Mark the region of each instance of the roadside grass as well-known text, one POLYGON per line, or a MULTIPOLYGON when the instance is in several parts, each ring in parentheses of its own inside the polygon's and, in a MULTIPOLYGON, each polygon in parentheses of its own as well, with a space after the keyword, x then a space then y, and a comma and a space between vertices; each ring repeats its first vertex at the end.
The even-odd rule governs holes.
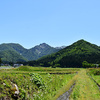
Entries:
POLYGON ((94 81, 90 79, 90 77, 86 74, 86 70, 83 70, 79 72, 78 79, 76 83, 76 84, 75 88, 74 88, 72 93, 70 97, 70 100, 100 100, 100 93, 98 88, 96 84, 95 82, 94 84, 94 81))

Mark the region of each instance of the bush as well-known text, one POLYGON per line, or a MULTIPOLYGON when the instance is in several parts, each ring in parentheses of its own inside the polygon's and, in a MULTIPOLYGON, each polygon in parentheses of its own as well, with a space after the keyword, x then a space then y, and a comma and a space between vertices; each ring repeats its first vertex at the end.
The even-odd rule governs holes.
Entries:
POLYGON ((45 87, 45 86, 44 82, 42 78, 39 74, 35 73, 31 73, 30 75, 31 77, 31 81, 35 83, 38 87, 39 88, 44 89, 45 87))

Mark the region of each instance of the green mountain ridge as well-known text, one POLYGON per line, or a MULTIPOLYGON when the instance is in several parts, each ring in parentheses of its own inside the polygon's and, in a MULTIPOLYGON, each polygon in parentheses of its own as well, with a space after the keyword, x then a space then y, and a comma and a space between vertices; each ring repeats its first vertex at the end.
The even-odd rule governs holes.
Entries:
POLYGON ((76 42, 69 46, 68 46, 65 48, 61 50, 56 53, 49 55, 38 60, 37 61, 37 62, 33 63, 38 65, 40 65, 38 64, 48 67, 46 66, 59 67, 82 67, 82 62, 84 61, 88 61, 90 63, 100 63, 100 47, 94 44, 92 44, 82 39, 83 40, 80 40, 76 42))
POLYGON ((35 60, 45 55, 46 55, 59 51, 59 49, 56 49, 50 46, 45 43, 38 45, 30 49, 26 49, 22 46, 20 44, 10 43, 4 43, 0 45, 0 58, 1 58, 3 62, 15 62, 13 63, 18 62, 22 61, 20 62, 24 61, 25 62, 26 61, 35 60))

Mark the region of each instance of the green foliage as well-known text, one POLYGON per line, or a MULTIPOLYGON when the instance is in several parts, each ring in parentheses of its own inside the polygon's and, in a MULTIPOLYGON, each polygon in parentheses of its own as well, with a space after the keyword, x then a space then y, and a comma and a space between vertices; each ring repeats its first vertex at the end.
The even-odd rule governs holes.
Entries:
POLYGON ((100 69, 98 68, 91 68, 93 69, 88 69, 88 73, 91 75, 100 75, 100 69))
POLYGON ((20 95, 19 95, 21 99, 24 99, 25 100, 26 96, 26 94, 25 90, 20 88, 19 91, 20 91, 20 95))
POLYGON ((87 61, 83 61, 82 64, 83 67, 86 68, 95 68, 100 66, 97 64, 88 63, 87 61))
MULTIPOLYGON (((6 96, 13 99, 14 97, 13 96, 14 92, 16 89, 17 88, 12 88, 12 86, 11 81, 13 84, 17 84, 17 85, 19 89, 20 94, 19 95, 19 99, 17 100, 26 100, 26 98, 28 98, 28 100, 31 100, 32 95, 31 92, 32 94, 34 90, 34 92, 38 90, 38 89, 35 85, 35 84, 30 81, 31 77, 29 75, 19 74, 12 73, 11 75, 11 73, 7 74, 5 72, 1 74, 0 72, 0 94, 6 94, 6 96), (26 97, 26 93, 27 94, 29 97, 26 97), (4 82, 5 85, 3 85, 4 82)), ((0 99, 6 97, 4 96, 0 98, 0 99)))
POLYGON ((53 68, 60 67, 60 64, 55 64, 53 67, 53 68))
POLYGON ((82 64, 83 67, 88 68, 92 66, 87 62, 87 61, 83 61, 82 64))
POLYGON ((25 62, 26 61, 27 61, 24 57, 20 55, 16 52, 12 50, 7 50, 0 52, 0 56, 3 62, 3 63, 7 63, 11 62, 15 63, 19 61, 25 62))
POLYGON ((60 64, 60 67, 82 67, 82 63, 83 61, 87 61, 87 62, 96 64, 97 62, 100 63, 100 47, 97 46, 88 42, 83 40, 80 40, 76 42, 69 46, 68 46, 65 48, 61 50, 56 53, 49 55, 40 59, 36 61, 33 65, 36 65, 34 64, 39 65, 41 63, 43 65, 47 67, 48 66, 53 66, 57 64, 60 64))
POLYGON ((45 84, 44 81, 40 75, 36 73, 30 73, 31 79, 31 81, 35 83, 39 88, 44 89, 45 88, 45 84))
POLYGON ((0 57, 0 67, 2 62, 2 61, 0 57))

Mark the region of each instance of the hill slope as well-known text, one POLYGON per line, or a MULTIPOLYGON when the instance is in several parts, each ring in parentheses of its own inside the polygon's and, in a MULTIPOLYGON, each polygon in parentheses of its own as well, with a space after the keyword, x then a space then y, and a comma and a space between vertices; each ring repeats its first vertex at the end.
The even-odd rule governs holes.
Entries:
POLYGON ((62 67, 80 67, 82 66, 82 62, 85 61, 87 61, 91 63, 100 63, 100 48, 96 45, 90 43, 84 40, 80 40, 76 42, 71 45, 66 47, 66 48, 63 49, 54 54, 52 54, 48 56, 44 57, 40 59, 36 62, 34 63, 39 64, 40 64, 44 66, 52 66, 57 67, 55 66, 62 67))
POLYGON ((3 62, 14 62, 23 61, 27 61, 27 59, 25 58, 18 52, 12 47, 12 45, 16 45, 16 47, 20 45, 18 44, 14 44, 10 43, 12 44, 1 44, 0 47, 0 58, 1 58, 3 62))
POLYGON ((26 49, 19 44, 11 43, 7 43, 9 44, 1 44, 0 47, 0 59, 1 57, 3 61, 6 62, 11 62, 24 61, 35 60, 45 55, 46 55, 59 51, 59 49, 56 49, 50 46, 45 43, 38 45, 30 49, 26 49))
MULTIPOLYGON (((56 52, 60 50, 61 49, 56 49, 52 47, 45 43, 41 43, 43 44, 38 45, 33 48, 32 48, 28 51, 33 54, 31 55, 34 55, 33 60, 36 60, 37 59, 43 56, 51 54, 56 52)), ((32 60, 30 57, 31 57, 30 54, 29 56, 30 60, 32 60)))
POLYGON ((18 54, 20 53, 18 53, 13 50, 6 50, 1 52, 0 53, 0 58, 1 58, 3 62, 7 63, 12 62, 14 63, 19 62, 23 62, 27 61, 27 59, 20 55, 18 54))

